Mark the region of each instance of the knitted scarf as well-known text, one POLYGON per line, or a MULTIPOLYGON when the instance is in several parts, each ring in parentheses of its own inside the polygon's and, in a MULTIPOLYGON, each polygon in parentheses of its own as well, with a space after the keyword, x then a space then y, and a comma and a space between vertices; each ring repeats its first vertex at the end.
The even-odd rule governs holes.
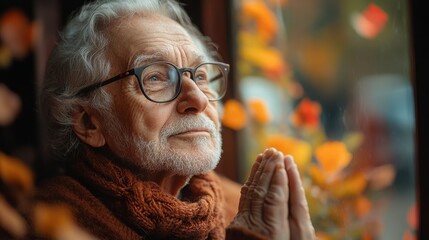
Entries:
POLYGON ((192 177, 188 185, 181 191, 182 195, 180 200, 176 197, 162 191, 158 185, 152 182, 143 182, 129 169, 122 167, 100 154, 88 151, 87 157, 73 164, 73 174, 91 190, 115 215, 141 235, 145 235, 147 239, 225 239, 225 225, 222 213, 223 195, 218 177, 213 173, 202 174, 192 177))

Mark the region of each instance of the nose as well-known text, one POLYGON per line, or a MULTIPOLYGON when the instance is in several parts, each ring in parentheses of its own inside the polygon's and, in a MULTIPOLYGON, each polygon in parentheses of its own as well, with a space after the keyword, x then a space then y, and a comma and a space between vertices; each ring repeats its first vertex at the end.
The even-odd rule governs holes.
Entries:
POLYGON ((180 113, 199 113, 204 111, 208 105, 209 101, 207 97, 199 88, 194 81, 190 78, 188 74, 183 75, 182 87, 181 92, 178 97, 177 111, 180 113))

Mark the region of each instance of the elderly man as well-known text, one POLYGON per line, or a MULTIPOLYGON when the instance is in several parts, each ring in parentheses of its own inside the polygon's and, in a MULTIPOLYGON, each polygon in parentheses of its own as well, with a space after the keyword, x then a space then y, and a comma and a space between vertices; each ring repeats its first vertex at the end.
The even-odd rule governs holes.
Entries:
POLYGON ((314 233, 296 165, 290 156, 285 157, 274 149, 268 149, 257 158, 247 182, 241 189, 230 181, 216 175, 213 171, 221 156, 221 140, 217 101, 225 95, 229 65, 216 61, 217 55, 210 43, 192 24, 183 9, 174 0, 107 0, 88 4, 69 22, 62 34, 62 39, 51 55, 41 93, 41 110, 46 123, 52 151, 65 167, 64 174, 45 181, 39 188, 38 201, 64 204, 72 210, 80 227, 101 239, 313 239, 314 233))

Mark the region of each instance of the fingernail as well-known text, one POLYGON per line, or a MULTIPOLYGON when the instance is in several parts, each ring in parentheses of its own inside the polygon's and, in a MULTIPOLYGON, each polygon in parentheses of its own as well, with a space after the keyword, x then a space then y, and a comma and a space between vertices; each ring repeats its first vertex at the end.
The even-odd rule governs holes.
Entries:
POLYGON ((295 163, 292 155, 287 155, 283 158, 285 159, 286 169, 289 170, 295 163))
POLYGON ((267 158, 271 157, 272 155, 273 157, 273 153, 274 154, 276 150, 273 148, 269 148, 264 151, 264 156, 267 158))

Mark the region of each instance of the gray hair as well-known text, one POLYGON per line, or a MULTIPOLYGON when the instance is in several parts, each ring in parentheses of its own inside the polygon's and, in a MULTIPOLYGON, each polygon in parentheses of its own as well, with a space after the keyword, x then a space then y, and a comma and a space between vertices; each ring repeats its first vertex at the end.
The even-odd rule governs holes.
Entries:
POLYGON ((73 132, 73 113, 77 111, 80 106, 88 106, 100 112, 108 112, 112 103, 111 96, 101 88, 90 95, 85 97, 75 96, 78 91, 82 88, 107 78, 110 72, 111 64, 107 56, 106 48, 109 43, 108 31, 105 31, 108 26, 124 17, 132 16, 139 13, 156 13, 168 17, 177 22, 192 36, 196 44, 208 58, 213 59, 218 58, 215 47, 209 39, 203 36, 192 23, 189 17, 180 5, 174 0, 99 0, 83 6, 79 12, 71 18, 64 30, 60 35, 60 41, 54 49, 48 61, 44 80, 40 94, 40 103, 41 117, 45 126, 47 140, 50 147, 49 152, 56 157, 62 157, 72 154, 79 154, 82 150, 83 145, 73 132))

